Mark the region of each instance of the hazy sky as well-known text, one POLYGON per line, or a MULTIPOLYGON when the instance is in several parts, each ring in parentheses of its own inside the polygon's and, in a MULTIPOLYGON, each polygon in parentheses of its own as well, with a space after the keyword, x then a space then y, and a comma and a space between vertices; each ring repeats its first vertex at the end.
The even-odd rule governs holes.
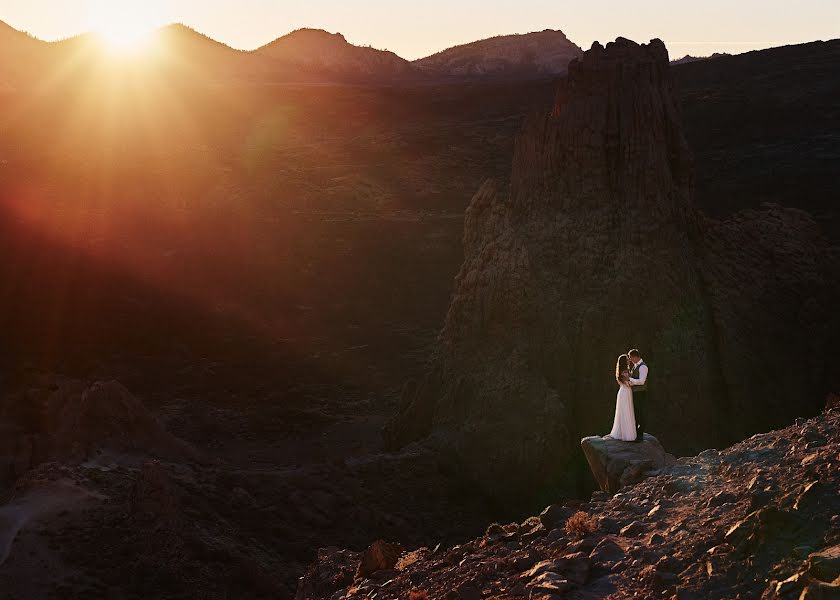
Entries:
MULTIPOLYGON (((706 55, 716 51, 737 52, 780 45, 840 37, 840 0, 695 0, 687 3, 674 0, 429 0, 405 2, 394 0, 146 0, 136 1, 106 0, 109 7, 121 4, 137 18, 160 24, 179 21, 236 48, 252 49, 299 27, 315 27, 342 33, 352 43, 391 50, 411 60, 450 46, 503 33, 521 33, 550 28, 563 30, 571 40, 587 49, 594 39, 605 42, 620 35, 642 42, 658 36, 664 40, 674 58, 685 54, 706 55)), ((44 39, 56 39, 89 30, 99 21, 94 14, 104 0, 0 0, 0 20, 44 39)))

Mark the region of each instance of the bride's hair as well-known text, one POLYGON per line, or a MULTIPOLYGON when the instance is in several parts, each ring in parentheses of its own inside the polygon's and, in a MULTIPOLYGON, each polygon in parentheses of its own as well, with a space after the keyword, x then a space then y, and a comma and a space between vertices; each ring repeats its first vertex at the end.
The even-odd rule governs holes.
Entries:
POLYGON ((627 354, 621 354, 617 360, 615 373, 616 381, 620 384, 627 383, 629 378, 629 360, 627 354))

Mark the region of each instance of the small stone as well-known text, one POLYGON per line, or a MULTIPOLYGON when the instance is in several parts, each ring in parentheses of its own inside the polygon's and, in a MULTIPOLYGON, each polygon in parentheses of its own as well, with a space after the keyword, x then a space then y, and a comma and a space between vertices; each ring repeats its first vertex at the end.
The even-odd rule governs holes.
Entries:
POLYGON ((608 565, 613 564, 621 560, 625 557, 625 552, 616 542, 606 537, 593 549, 589 555, 591 561, 600 565, 608 565))
POLYGON ((676 584, 679 578, 676 574, 666 571, 656 571, 654 574, 654 584, 657 588, 662 589, 667 588, 676 584))
POLYGON ((517 557, 513 561, 513 568, 517 571, 522 571, 530 569, 539 562, 539 557, 535 554, 529 551, 527 554, 517 557))
POLYGON ((459 586, 457 590, 459 600, 481 600, 482 596, 481 591, 472 583, 466 583, 459 586))
POLYGON ((831 583, 840 576, 840 545, 832 547, 810 555, 808 559, 808 572, 813 576, 821 581, 831 583))
POLYGON ((818 481, 812 481, 805 486, 795 501, 793 508, 796 511, 806 511, 811 510, 817 507, 824 496, 825 486, 818 481))
POLYGON ((555 561, 555 570, 560 573, 567 579, 575 584, 582 585, 586 582, 589 574, 590 566, 590 560, 588 556, 581 552, 567 555, 555 561))
POLYGON ((620 530, 619 535, 623 537, 635 537, 641 534, 644 528, 642 524, 638 521, 634 521, 620 530))
POLYGON ((762 490, 754 492, 750 495, 750 510, 755 510, 767 506, 773 496, 771 492, 767 490, 762 490))
POLYGON ((558 504, 554 504, 545 508, 539 515, 539 519, 543 526, 548 530, 556 528, 564 524, 574 512, 572 509, 558 504))
POLYGON ((607 534, 617 534, 621 531, 621 526, 617 520, 610 517, 603 516, 599 520, 599 530, 607 534))
POLYGON ((545 572, 534 579, 525 586, 531 590, 530 598, 532 598, 550 594, 555 595, 561 595, 573 588, 574 584, 555 572, 545 572))
POLYGON ((397 544, 391 544, 381 540, 377 540, 363 552, 360 561, 356 574, 356 578, 365 578, 370 576, 376 572, 382 570, 389 570, 395 567, 402 551, 402 547, 397 544))

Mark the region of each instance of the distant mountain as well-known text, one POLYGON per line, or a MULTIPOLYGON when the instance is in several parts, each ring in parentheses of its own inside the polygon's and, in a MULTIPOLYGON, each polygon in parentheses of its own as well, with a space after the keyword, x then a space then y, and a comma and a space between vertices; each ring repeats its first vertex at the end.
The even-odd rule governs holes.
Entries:
POLYGON ((425 73, 443 76, 476 78, 481 77, 490 77, 513 78, 560 74, 565 72, 570 61, 582 55, 582 49, 569 40, 562 31, 545 30, 540 32, 500 36, 453 47, 425 58, 414 61, 414 65, 425 73))
POLYGON ((32 79, 44 55, 47 44, 0 21, 0 93, 14 90, 21 84, 32 79))
POLYGON ((252 70, 248 68, 247 59, 249 53, 234 49, 203 34, 183 24, 172 24, 161 28, 155 34, 155 45, 156 55, 161 64, 177 74, 198 79, 224 80, 233 77, 247 77, 252 70))
POLYGON ((417 71, 411 63, 392 52, 350 44, 339 32, 334 34, 318 29, 299 29, 272 42, 256 50, 253 54, 264 61, 268 60, 273 70, 284 71, 291 74, 296 72, 306 78, 316 77, 382 79, 389 79, 409 77, 416 75, 417 71))
POLYGON ((672 60, 671 63, 672 65, 685 64, 700 61, 724 57, 732 55, 728 53, 715 53, 710 56, 701 57, 697 57, 689 55, 686 55, 681 58, 672 60))
MULTIPOLYGON (((308 28, 296 30, 253 51, 236 50, 182 24, 164 26, 156 32, 155 58, 166 71, 182 75, 189 80, 218 80, 234 79, 269 82, 294 81, 322 82, 393 81, 435 78, 506 79, 542 77, 564 73, 570 61, 583 52, 560 31, 548 30, 540 32, 495 37, 451 48, 412 63, 389 51, 351 44, 341 34, 308 28)), ((52 71, 60 72, 63 77, 74 77, 108 56, 98 35, 87 33, 56 42, 45 42, 19 31, 0 21, 0 89, 11 89, 36 82, 52 71)))

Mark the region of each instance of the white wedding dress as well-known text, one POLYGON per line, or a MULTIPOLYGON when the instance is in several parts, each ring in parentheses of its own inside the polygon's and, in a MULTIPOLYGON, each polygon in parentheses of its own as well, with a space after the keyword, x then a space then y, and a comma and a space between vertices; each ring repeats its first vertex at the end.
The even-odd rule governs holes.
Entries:
POLYGON ((633 401, 633 393, 630 385, 622 383, 619 388, 616 400, 616 407, 613 427, 608 436, 618 440, 627 441, 634 441, 637 435, 633 401))

